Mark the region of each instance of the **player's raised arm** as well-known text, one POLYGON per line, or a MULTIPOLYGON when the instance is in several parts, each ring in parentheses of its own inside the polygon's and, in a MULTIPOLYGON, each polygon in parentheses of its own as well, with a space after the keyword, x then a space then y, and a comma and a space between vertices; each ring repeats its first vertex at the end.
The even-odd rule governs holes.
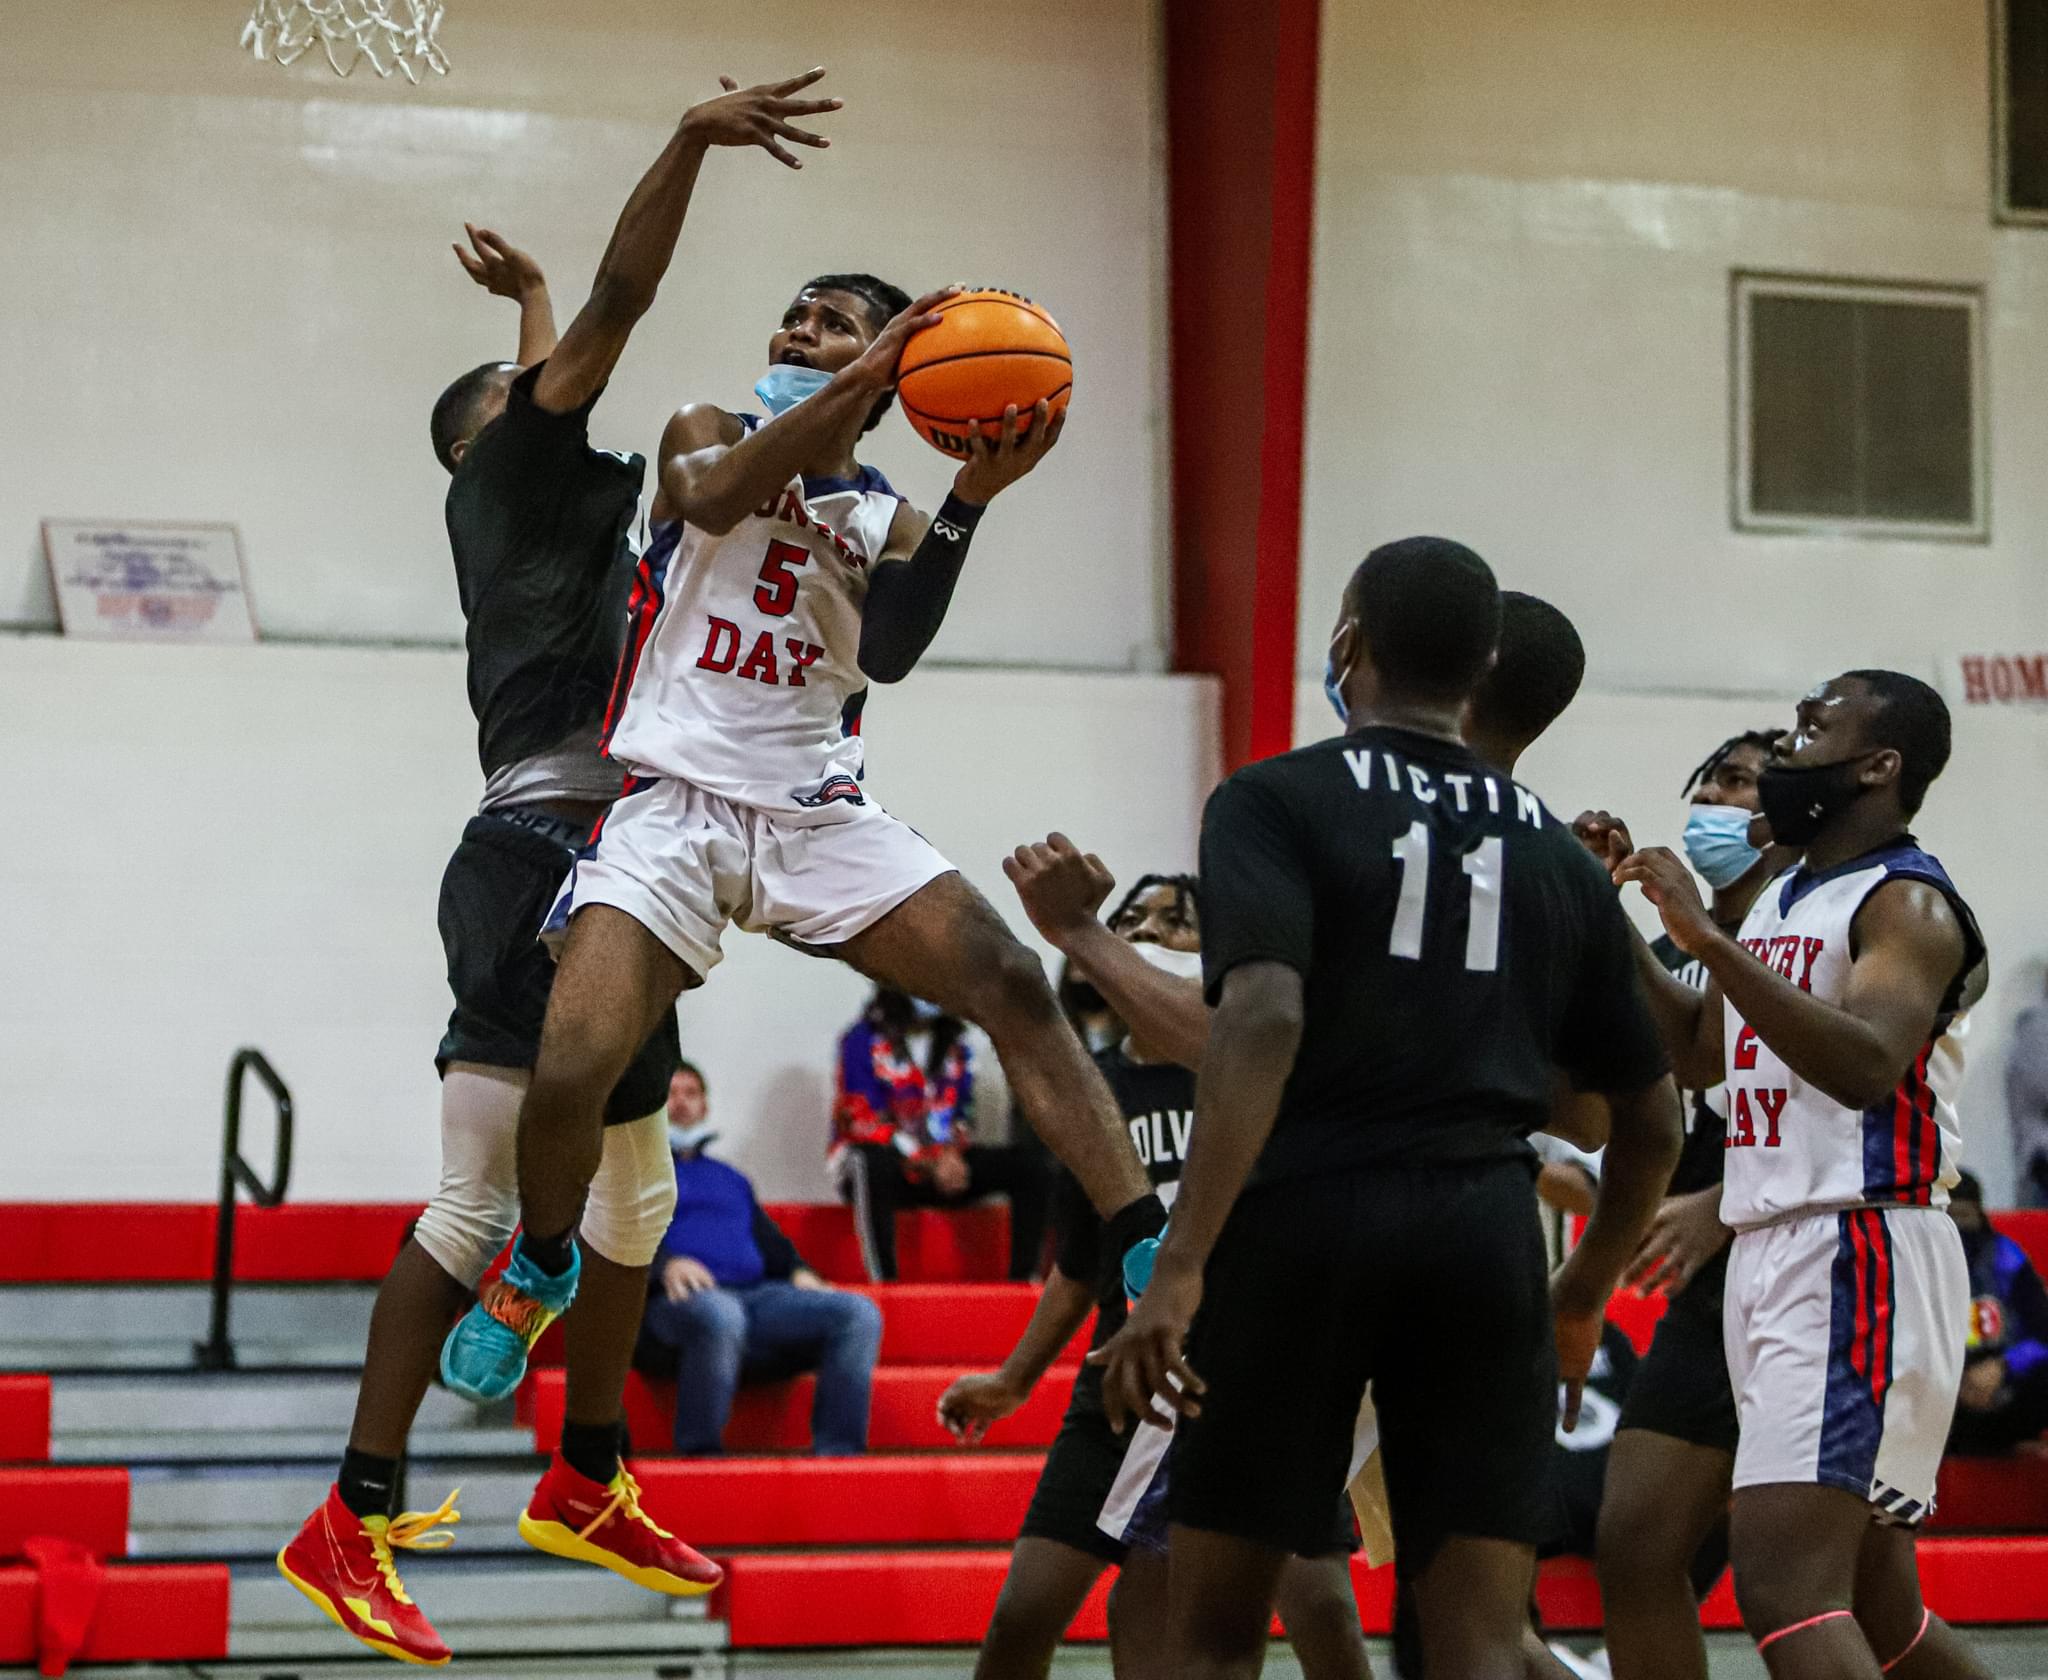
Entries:
POLYGON ((1027 430, 1018 436, 1018 410, 1012 405, 1003 415, 1000 440, 990 441, 978 422, 968 426, 971 454, 956 475, 952 492, 929 522, 906 507, 900 513, 882 562, 872 570, 863 618, 859 660, 863 673, 876 683, 900 682, 915 666, 942 625, 975 528, 992 498, 1033 470, 1057 444, 1067 411, 1054 415, 1043 400, 1036 405, 1027 430))
POLYGON ((933 308, 959 289, 949 286, 920 298, 887 324, 868 347, 816 393, 749 432, 730 414, 716 427, 709 418, 716 410, 686 408, 673 419, 661 447, 655 521, 679 519, 715 535, 724 535, 817 460, 849 452, 878 401, 893 388, 903 345, 911 334, 939 320, 933 308))
POLYGON ((452 248, 467 275, 489 293, 518 302, 520 309, 519 335, 515 360, 523 369, 543 360, 554 351, 558 337, 550 292, 542 269, 536 260, 492 230, 464 223, 471 249, 456 241, 452 248))
POLYGON ((762 148, 792 169, 802 165, 782 142, 819 148, 830 143, 791 121, 839 109, 840 100, 799 97, 826 73, 816 68, 800 76, 743 89, 722 77, 725 94, 691 107, 625 205, 600 264, 589 297, 556 346, 535 386, 535 403, 543 409, 564 414, 586 405, 607 382, 636 323, 650 309, 672 258, 705 153, 713 146, 762 148))
POLYGON ((1873 892, 1855 921, 1856 951, 1841 1004, 1827 1003, 1760 961, 1706 917, 1682 864, 1669 851, 1654 849, 1633 855, 1617 873, 1619 879, 1639 881, 1660 910, 1673 939, 1687 954, 1699 958, 1742 1019, 1794 1073, 1846 1107, 1859 1110, 1887 1099, 1932 1033, 1946 993, 1956 983, 1968 946, 1963 927, 1947 897, 1931 883, 1907 879, 1889 881, 1873 892))
POLYGON ((1199 981, 1167 973, 1143 958, 1138 948, 1102 922, 1097 914, 1116 882, 1094 854, 1083 854, 1063 835, 1054 832, 1044 843, 1020 846, 1002 864, 1035 928, 1099 990, 1143 1054, 1199 1071, 1212 1019, 1199 981))

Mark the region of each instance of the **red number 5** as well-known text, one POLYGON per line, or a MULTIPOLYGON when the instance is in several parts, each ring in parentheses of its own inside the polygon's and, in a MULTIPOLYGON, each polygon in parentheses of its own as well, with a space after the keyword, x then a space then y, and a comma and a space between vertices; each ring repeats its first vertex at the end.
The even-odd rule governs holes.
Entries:
POLYGON ((811 553, 801 546, 782 541, 770 541, 759 575, 761 582, 754 594, 755 604, 760 611, 769 616, 787 616, 794 609, 798 591, 798 581, 794 569, 808 563, 811 553))

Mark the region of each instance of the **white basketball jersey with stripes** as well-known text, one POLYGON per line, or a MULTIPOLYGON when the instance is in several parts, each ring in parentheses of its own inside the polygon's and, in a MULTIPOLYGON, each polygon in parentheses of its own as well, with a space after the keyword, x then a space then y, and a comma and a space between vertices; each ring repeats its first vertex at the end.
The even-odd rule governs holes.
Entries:
MULTIPOLYGON (((1802 1079, 1747 1025, 1732 1003, 1725 1003, 1727 1150, 1721 1217, 1738 1232, 1799 1215, 1868 1206, 1944 1206, 1957 1176, 1961 1139, 1955 1099, 1963 1073, 1962 1033, 1956 1012, 1963 983, 1960 974, 1948 992, 1932 1032, 1894 1092, 1867 1110, 1849 1108, 1802 1079)), ((1973 917, 1939 862, 1906 837, 1818 876, 1799 868, 1770 883, 1741 926, 1740 943, 1775 972, 1826 1002, 1840 1004, 1847 991, 1855 916, 1873 892, 1891 879, 1924 880, 1947 896, 1964 926, 1967 975, 1984 951, 1973 917)))
POLYGON ((626 654, 614 693, 608 752, 637 776, 678 779, 739 804, 772 811, 814 810, 855 790, 864 767, 858 720, 867 685, 857 658, 869 569, 882 557, 900 499, 879 471, 863 467, 858 480, 794 479, 769 503, 721 536, 675 520, 655 524, 633 588, 626 654))

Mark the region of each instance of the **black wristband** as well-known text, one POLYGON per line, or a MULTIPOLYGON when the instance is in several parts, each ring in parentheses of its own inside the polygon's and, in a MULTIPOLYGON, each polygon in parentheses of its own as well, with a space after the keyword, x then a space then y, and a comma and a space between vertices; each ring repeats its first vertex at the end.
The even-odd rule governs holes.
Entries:
POLYGON ((1144 1239, 1158 1236, 1167 1223, 1167 1213, 1163 1202, 1155 1191, 1131 1202, 1105 1221, 1097 1299, 1105 1303, 1124 1299, 1123 1259, 1131 1248, 1144 1239))
POLYGON ((971 534, 986 511, 986 504, 974 504, 963 500, 955 493, 949 492, 933 519, 933 528, 948 527, 940 534, 951 541, 959 541, 971 534))

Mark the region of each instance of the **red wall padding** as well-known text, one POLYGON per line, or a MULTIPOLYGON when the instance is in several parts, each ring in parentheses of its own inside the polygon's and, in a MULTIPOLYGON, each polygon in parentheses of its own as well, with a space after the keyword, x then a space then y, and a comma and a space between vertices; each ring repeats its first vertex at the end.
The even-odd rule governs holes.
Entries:
MULTIPOLYGON (((226 1657, 229 1626, 229 1572, 224 1565, 112 1565, 80 1661, 96 1663, 212 1660, 226 1657)), ((24 1567, 0 1567, 0 1664, 31 1665, 35 1660, 38 1587, 35 1571, 24 1567)))
POLYGON ((129 1512, 129 1476, 126 1469, 38 1465, 0 1468, 0 1561, 22 1558, 22 1542, 37 1536, 72 1539, 103 1559, 125 1555, 129 1512))
POLYGON ((45 1375, 0 1373, 0 1461, 46 1461, 50 1444, 50 1381, 45 1375))

